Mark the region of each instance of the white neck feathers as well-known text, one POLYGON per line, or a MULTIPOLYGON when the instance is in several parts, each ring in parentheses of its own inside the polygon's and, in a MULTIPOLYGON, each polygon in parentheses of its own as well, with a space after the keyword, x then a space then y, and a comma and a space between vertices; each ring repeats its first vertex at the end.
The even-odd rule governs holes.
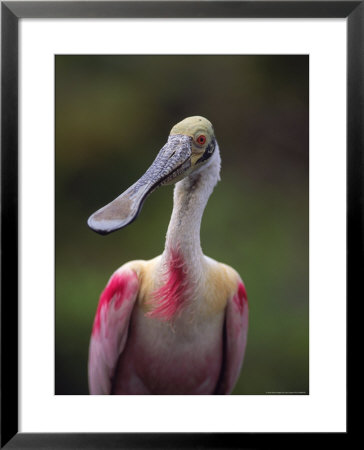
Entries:
POLYGON ((171 252, 176 250, 181 252, 188 266, 192 267, 202 259, 203 255, 200 242, 200 229, 203 213, 209 198, 216 184, 220 178, 220 171, 221 161, 217 142, 214 153, 206 164, 196 171, 176 184, 174 191, 174 201, 173 210, 167 233, 165 249, 163 256, 167 259, 171 252))

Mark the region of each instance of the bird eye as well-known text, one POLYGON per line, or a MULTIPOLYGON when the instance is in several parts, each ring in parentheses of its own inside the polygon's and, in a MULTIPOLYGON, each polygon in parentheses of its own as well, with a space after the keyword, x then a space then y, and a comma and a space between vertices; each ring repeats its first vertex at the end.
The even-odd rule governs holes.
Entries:
POLYGON ((201 136, 198 136, 196 140, 199 145, 204 145, 206 141, 206 137, 203 135, 199 135, 201 136))

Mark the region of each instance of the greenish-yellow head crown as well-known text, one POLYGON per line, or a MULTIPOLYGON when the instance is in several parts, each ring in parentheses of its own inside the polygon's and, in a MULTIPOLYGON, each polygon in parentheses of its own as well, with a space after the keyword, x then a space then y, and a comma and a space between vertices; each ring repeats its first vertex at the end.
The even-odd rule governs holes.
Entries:
POLYGON ((191 165, 192 167, 199 163, 203 162, 213 153, 215 146, 215 139, 213 126, 209 120, 201 116, 191 116, 174 125, 169 135, 185 135, 191 137, 191 149, 192 153, 191 158, 191 165))
POLYGON ((207 138, 211 138, 214 136, 214 132, 213 127, 210 121, 205 118, 201 116, 191 116, 174 125, 170 133, 171 135, 180 134, 190 136, 193 138, 197 138, 199 134, 204 134, 207 138))

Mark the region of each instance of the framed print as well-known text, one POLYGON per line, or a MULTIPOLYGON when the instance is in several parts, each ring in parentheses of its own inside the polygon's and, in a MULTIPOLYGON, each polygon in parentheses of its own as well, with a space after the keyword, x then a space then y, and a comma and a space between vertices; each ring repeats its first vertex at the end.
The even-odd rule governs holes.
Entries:
MULTIPOLYGON (((232 395, 303 395, 309 395, 308 370, 308 191, 309 59, 306 55, 68 55, 55 55, 56 160, 55 164, 56 190, 56 342, 55 395, 87 395, 88 387, 84 369, 87 365, 87 345, 78 336, 89 337, 91 324, 95 315, 97 298, 92 292, 101 290, 105 282, 120 264, 120 260, 133 261, 137 255, 147 260, 171 248, 180 248, 179 265, 198 271, 201 254, 219 255, 220 261, 229 262, 242 278, 241 292, 245 297, 261 298, 255 308, 255 326, 250 335, 250 344, 241 373, 231 391, 232 395), (108 233, 104 238, 85 229, 85 217, 101 205, 94 201, 110 184, 110 198, 119 188, 111 185, 111 178, 120 183, 120 167, 127 167, 128 185, 142 176, 135 163, 135 155, 151 167, 152 143, 159 137, 147 136, 158 116, 157 111, 161 112, 158 122, 180 122, 179 128, 195 123, 202 127, 200 142, 207 140, 205 126, 211 120, 218 140, 228 143, 223 153, 219 143, 221 181, 217 183, 218 166, 211 184, 216 183, 205 208, 201 202, 203 187, 209 192, 212 186, 194 187, 195 204, 188 194, 185 207, 190 213, 185 216, 176 202, 170 212, 171 189, 167 186, 148 196, 138 218, 122 231, 108 233), (102 134, 99 125, 106 117, 101 108, 113 102, 115 110, 110 115, 115 122, 112 129, 134 128, 138 138, 131 141, 132 153, 126 150, 115 152, 112 148, 125 147, 127 137, 114 132, 102 134), (76 304, 82 304, 82 314, 73 332, 69 330, 76 304), (276 336, 276 326, 266 324, 267 315, 273 323, 282 321, 287 325, 276 336), (243 235, 255 235, 253 249, 249 251, 243 235), (266 116, 261 145, 257 135, 264 119, 257 122, 257 117, 266 116), (86 263, 81 260, 86 252, 91 253, 84 278, 81 272, 86 263), (113 176, 107 161, 118 156, 122 159, 114 164, 115 172, 113 176), (287 302, 283 293, 295 289, 295 299, 287 302), (273 344, 269 351, 266 343, 260 349, 258 335, 273 344), (219 123, 219 112, 227 108, 230 114, 219 123), (118 252, 119 241, 124 231, 129 235, 118 252), (264 365, 260 367, 254 356, 261 352, 267 355, 259 359, 264 365), (221 216, 225 224, 223 234, 218 239, 221 216), (270 299, 272 289, 277 289, 277 299, 273 304, 270 299), (244 217, 248 217, 254 230, 246 228, 244 217), (286 354, 286 358, 271 358, 271 353, 286 354), (73 240, 81 224, 77 248, 73 240), (73 209, 68 191, 70 185, 75 205, 73 209), (267 282, 252 281, 257 273, 267 282), (243 121, 241 132, 230 133, 243 121), (193 110, 204 116, 188 118, 193 110), (148 231, 145 241, 141 237, 147 223, 148 231), (115 100, 115 92, 122 88, 123 93, 115 100), (78 356, 70 362, 70 350, 78 356), (91 183, 91 172, 99 181, 91 183), (83 285, 82 292, 71 287, 83 285), (273 204, 270 213, 266 198, 273 204), (193 238, 193 251, 187 251, 193 238), (288 335, 295 341, 287 345, 288 335), (176 224, 170 218, 181 217, 176 224), (107 261, 102 261, 102 253, 107 255, 107 261), (202 223, 198 234, 198 230, 203 208, 202 223), (100 171, 103 160, 107 167, 100 171), (182 217, 189 217, 185 225, 182 217), (164 237, 168 227, 168 241, 164 237), (181 233, 187 236, 183 243, 181 233)), ((163 317, 169 328, 173 322, 172 342, 178 342, 178 322, 187 312, 186 297, 178 297, 177 280, 189 291, 194 285, 192 273, 185 281, 183 272, 172 271, 171 290, 165 288, 181 309, 180 314, 168 303, 162 307, 145 312, 150 319, 163 317)), ((169 384, 160 372, 152 387, 126 388, 128 392, 178 393, 202 392, 184 385, 187 375, 169 384)), ((104 391, 94 374, 94 361, 90 360, 89 372, 92 393, 104 391)), ((100 321, 97 317, 90 350, 98 342, 100 321)), ((204 392, 215 390, 215 379, 204 392)), ((99 231, 99 225, 91 223, 91 231, 99 231)), ((142 264, 137 271, 150 271, 142 264)), ((206 166, 211 175, 214 167, 206 166)), ((150 367, 142 371, 150 374, 150 367)), ((168 149, 161 143, 157 147, 168 149)))
POLYGON ((340 438, 347 438, 346 307, 361 277, 362 227, 363 2, 170 1, 160 2, 2 2, 2 83, 1 400, 1 445, 6 448, 129 448, 166 447, 237 448, 258 446, 284 434, 287 441, 334 433, 340 438), (134 299, 143 311, 141 319, 129 311, 124 366, 112 347, 98 347, 112 311, 123 313, 135 272, 140 283, 153 278, 150 298, 157 303, 134 299), (193 309, 190 319, 180 328, 181 311, 189 311, 180 286, 187 287, 188 265, 198 272, 199 260, 210 277, 198 285, 203 298, 216 298, 227 277, 234 286, 223 303, 211 300, 207 309, 193 309), (194 355, 183 353, 180 332, 194 323, 206 324, 208 338, 193 338, 194 355), (186 201, 177 188, 165 248, 163 243, 171 213, 171 187, 162 188, 143 204, 146 197, 159 186, 182 180, 195 180, 186 190, 186 201), (232 318, 247 327, 247 302, 243 278, 249 296, 249 331, 243 367, 240 372, 246 341, 246 331, 232 337, 229 332, 229 300, 235 309, 232 318), (156 316, 165 324, 163 345, 154 340, 153 330, 138 335, 139 323, 156 316), (219 177, 221 148, 221 182, 210 197, 200 232, 204 253, 234 267, 234 271, 208 259, 198 259, 200 217, 219 177), (214 326, 222 333, 215 348, 232 349, 239 354, 236 361, 225 353, 209 353, 215 342, 214 326), (139 260, 151 260, 161 252, 166 273, 139 260), (123 367, 136 367, 133 382, 125 385, 123 367), (204 361, 209 361, 206 379, 199 381, 191 375, 205 370, 204 361), (91 360, 95 353, 105 355, 103 370, 91 360), (162 160, 173 166, 167 174, 158 172, 162 160), (131 226, 106 237, 97 235, 117 230, 132 222, 131 226), (152 342, 154 360, 148 360, 148 342, 152 342), (185 355, 185 364, 176 363, 179 350, 185 355), (210 187, 205 186, 216 166, 216 175, 210 187), (138 269, 122 265, 137 260, 138 269), (166 285, 154 281, 159 273, 166 285), (112 365, 113 377, 105 376, 112 365), (238 339, 245 345, 236 350, 238 339))

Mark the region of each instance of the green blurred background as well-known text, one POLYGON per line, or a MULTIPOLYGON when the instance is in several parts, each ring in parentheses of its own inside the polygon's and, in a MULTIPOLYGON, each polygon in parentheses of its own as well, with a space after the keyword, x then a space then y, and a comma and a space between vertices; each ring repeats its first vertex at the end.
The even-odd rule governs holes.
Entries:
POLYGON ((87 365, 89 339, 99 295, 113 271, 130 259, 149 259, 161 253, 172 208, 172 187, 163 187, 148 198, 138 219, 131 226, 103 238, 87 228, 86 221, 91 213, 113 199, 143 174, 165 142, 172 125, 188 116, 203 115, 213 123, 222 158, 221 182, 217 185, 205 211, 201 232, 202 246, 205 254, 234 267, 245 281, 250 304, 250 325, 244 367, 233 394, 264 394, 268 392, 309 392, 308 292, 308 56, 122 56, 59 56, 56 60, 56 367, 55 394, 88 394, 87 365))

